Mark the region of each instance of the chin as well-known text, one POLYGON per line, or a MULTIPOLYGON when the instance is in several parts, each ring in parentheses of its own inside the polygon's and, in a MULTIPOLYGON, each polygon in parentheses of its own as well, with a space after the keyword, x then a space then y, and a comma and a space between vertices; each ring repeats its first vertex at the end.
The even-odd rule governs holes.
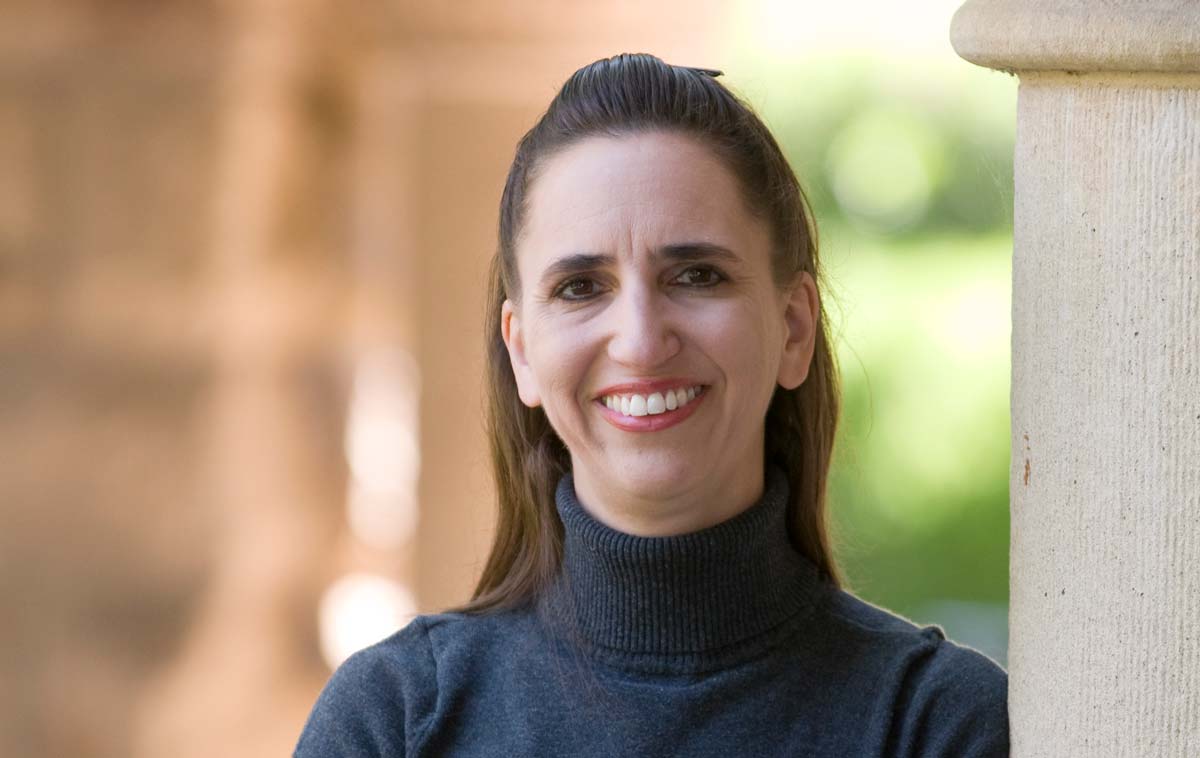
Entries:
POLYGON ((693 460, 673 460, 647 456, 640 456, 619 467, 621 474, 614 478, 622 483, 623 487, 633 494, 649 499, 669 496, 681 490, 688 489, 703 475, 693 460))

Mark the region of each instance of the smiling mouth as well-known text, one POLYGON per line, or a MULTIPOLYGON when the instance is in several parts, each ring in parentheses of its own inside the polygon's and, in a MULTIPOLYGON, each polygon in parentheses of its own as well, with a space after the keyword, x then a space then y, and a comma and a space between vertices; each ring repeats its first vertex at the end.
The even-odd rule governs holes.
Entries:
POLYGON ((609 409, 623 416, 633 418, 648 416, 654 416, 676 411, 695 401, 698 396, 702 396, 705 389, 705 385, 695 385, 646 394, 633 393, 605 395, 598 400, 609 409))

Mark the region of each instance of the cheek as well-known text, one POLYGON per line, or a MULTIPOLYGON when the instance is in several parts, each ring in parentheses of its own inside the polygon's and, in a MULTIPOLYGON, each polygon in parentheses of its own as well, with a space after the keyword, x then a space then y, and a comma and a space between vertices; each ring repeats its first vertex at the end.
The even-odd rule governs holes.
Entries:
POLYGON ((584 389, 583 382, 587 365, 587 354, 585 332, 558 324, 546 322, 538 325, 535 331, 530 334, 526 349, 529 360, 543 394, 543 402, 547 407, 547 412, 553 420, 555 411, 574 400, 584 389))
POLYGON ((697 321, 699 338, 707 351, 731 380, 743 385, 763 384, 773 388, 781 351, 781 339, 777 339, 778 330, 773 328, 769 316, 755 303, 746 300, 728 304, 728 307, 710 312, 709 317, 697 321))

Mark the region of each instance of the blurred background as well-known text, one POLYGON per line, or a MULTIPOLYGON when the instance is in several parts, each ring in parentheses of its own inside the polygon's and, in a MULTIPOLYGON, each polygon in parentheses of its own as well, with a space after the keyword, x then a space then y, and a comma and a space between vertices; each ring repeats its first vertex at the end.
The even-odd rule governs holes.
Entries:
POLYGON ((1016 80, 960 61, 946 41, 955 2, 618 1, 584 4, 552 0, 409 2, 403 0, 6 1, 0 15, 0 511, 0 756, 256 756, 288 754, 328 673, 352 651, 391 633, 413 616, 467 600, 486 556, 494 517, 481 419, 482 299, 501 189, 516 143, 576 67, 619 52, 652 52, 672 63, 718 68, 774 129, 815 204, 827 280, 823 292, 844 375, 845 407, 831 493, 838 557, 859 597, 945 631, 1006 665, 1009 433, 1008 418, 1012 165, 1016 80))

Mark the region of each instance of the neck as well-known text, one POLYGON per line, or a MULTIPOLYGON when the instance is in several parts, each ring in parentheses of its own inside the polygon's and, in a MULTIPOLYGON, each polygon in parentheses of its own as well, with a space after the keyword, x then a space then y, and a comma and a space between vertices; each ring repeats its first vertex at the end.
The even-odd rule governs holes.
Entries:
POLYGON ((661 537, 686 534, 704 529, 732 518, 759 500, 763 494, 764 482, 761 465, 749 468, 739 467, 742 474, 725 477, 704 476, 702 483, 680 491, 665 494, 661 486, 651 493, 628 491, 604 479, 592 477, 587 467, 575 467, 572 476, 574 496, 582 508, 593 518, 611 529, 627 534, 644 537, 661 537))
POLYGON ((579 502, 571 473, 563 477, 556 492, 556 504, 564 528, 563 561, 559 575, 539 605, 547 619, 597 656, 621 666, 649 671, 696 672, 723 666, 740 657, 757 655, 781 635, 792 634, 799 619, 804 617, 820 584, 818 568, 790 545, 787 528, 788 480, 782 469, 771 465, 767 472, 761 498, 729 519, 694 532, 669 536, 641 536, 613 529, 590 515, 579 502))

